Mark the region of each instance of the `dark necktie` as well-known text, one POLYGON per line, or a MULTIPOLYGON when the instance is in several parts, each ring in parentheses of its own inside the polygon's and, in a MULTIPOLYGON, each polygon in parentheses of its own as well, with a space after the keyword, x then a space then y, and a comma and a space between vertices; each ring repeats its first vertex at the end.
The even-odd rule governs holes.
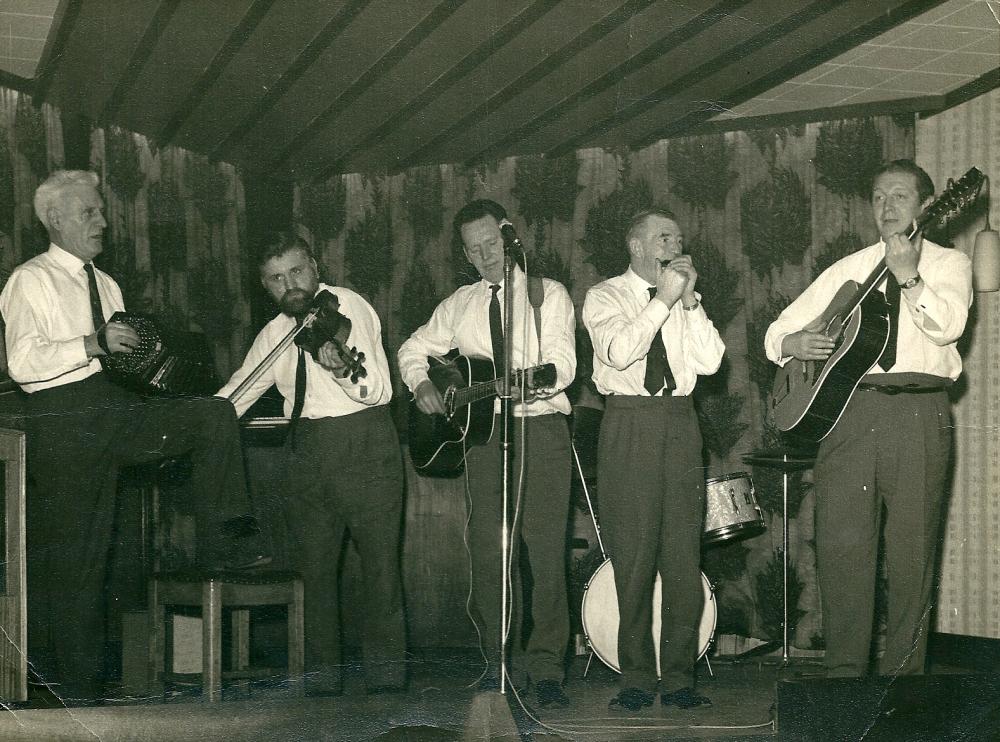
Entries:
POLYGON ((499 285, 494 284, 490 286, 492 293, 489 309, 489 319, 495 371, 498 378, 503 376, 504 370, 504 340, 500 304, 498 299, 499 285))
POLYGON ((94 330, 96 332, 105 324, 105 320, 100 296, 97 285, 93 264, 87 263, 83 265, 88 277, 89 294, 94 330))
MULTIPOLYGON (((665 385, 665 395, 677 387, 670 369, 662 336, 661 330, 657 330, 651 343, 646 359, 646 368, 644 382, 644 386, 651 396, 656 396, 665 385)), ((648 289, 651 301, 655 296, 657 290, 655 286, 648 289)))
POLYGON ((289 435, 294 436, 294 432, 302 413, 306 393, 307 377, 306 364, 304 352, 302 348, 298 348, 298 354, 296 370, 294 398, 289 427, 289 435))
POLYGON ((886 291, 885 293, 886 301, 889 306, 889 332, 886 347, 879 359, 878 364, 884 371, 889 371, 895 363, 896 358, 899 316, 901 301, 901 287, 890 272, 887 277, 886 291))

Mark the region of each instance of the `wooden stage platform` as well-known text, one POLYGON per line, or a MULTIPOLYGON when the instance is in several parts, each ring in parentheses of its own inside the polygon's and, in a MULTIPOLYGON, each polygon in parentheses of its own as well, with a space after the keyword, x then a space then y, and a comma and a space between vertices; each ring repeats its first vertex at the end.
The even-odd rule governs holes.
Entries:
POLYGON ((584 658, 576 658, 569 669, 566 689, 573 703, 566 709, 540 711, 534 707, 534 693, 525 693, 522 707, 516 693, 477 692, 468 663, 428 658, 418 662, 407 693, 367 696, 357 674, 350 676, 342 697, 293 698, 277 682, 227 690, 223 703, 204 704, 194 687, 157 699, 121 699, 99 707, 61 708, 56 698, 32 703, 52 707, 9 709, 0 716, 0 740, 138 740, 207 742, 214 740, 304 742, 310 740, 438 740, 457 739, 612 740, 817 740, 865 739, 869 740, 996 740, 1000 726, 1000 680, 994 675, 948 672, 947 667, 930 676, 871 682, 819 680, 817 663, 798 661, 781 668, 772 658, 739 662, 713 660, 714 678, 700 665, 699 689, 712 698, 713 707, 686 711, 658 705, 635 714, 611 712, 606 705, 617 689, 617 675, 595 661, 587 678, 583 677, 584 658))

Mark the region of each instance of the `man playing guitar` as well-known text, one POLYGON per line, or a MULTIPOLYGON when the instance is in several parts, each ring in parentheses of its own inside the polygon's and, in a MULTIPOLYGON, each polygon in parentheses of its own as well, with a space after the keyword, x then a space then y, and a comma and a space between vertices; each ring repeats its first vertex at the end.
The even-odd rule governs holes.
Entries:
POLYGON ((871 207, 881 240, 842 259, 823 272, 771 325, 764 340, 767 356, 780 366, 792 359, 821 362, 829 357, 836 343, 812 323, 847 280, 862 281, 884 257, 889 271, 883 290, 890 309, 890 330, 884 353, 864 377, 836 425, 820 444, 815 470, 817 494, 817 552, 826 645, 825 662, 829 676, 864 676, 868 671, 874 604, 878 547, 883 506, 885 510, 884 536, 888 575, 888 615, 886 648, 877 671, 886 675, 921 673, 924 665, 934 569, 952 436, 950 404, 946 389, 960 375, 962 366, 956 344, 964 330, 972 296, 970 260, 962 252, 941 248, 918 235, 907 238, 920 212, 933 201, 934 186, 928 175, 911 160, 898 160, 882 165, 873 178, 871 207))
MULTIPOLYGON (((513 316, 512 368, 516 370, 550 362, 556 367, 555 385, 544 397, 528 394, 515 406, 513 431, 512 550, 515 635, 509 643, 516 667, 515 685, 523 685, 525 672, 534 685, 539 707, 564 706, 569 702, 562 689, 564 657, 570 636, 565 571, 565 539, 570 495, 570 442, 566 418, 572 408, 563 390, 573 381, 576 366, 573 304, 564 286, 545 278, 538 327, 528 302, 528 278, 515 266, 511 288, 513 316), (533 626, 524 654, 519 654, 517 598, 520 586, 517 552, 520 545, 526 549, 534 585, 531 602, 533 626), (518 485, 523 464, 523 491, 518 485)), ((442 356, 456 346, 463 355, 498 360, 495 344, 503 346, 502 327, 504 244, 500 226, 507 214, 501 205, 487 199, 468 203, 454 216, 453 230, 463 243, 466 257, 483 279, 461 287, 439 304, 428 321, 403 343, 398 354, 401 377, 415 395, 417 408, 426 415, 445 412, 441 394, 428 377, 429 356, 442 356)), ((484 689, 496 688, 500 677, 502 470, 501 436, 495 433, 487 444, 466 452, 470 502, 469 535, 472 570, 472 594, 488 666, 479 686, 484 689)))

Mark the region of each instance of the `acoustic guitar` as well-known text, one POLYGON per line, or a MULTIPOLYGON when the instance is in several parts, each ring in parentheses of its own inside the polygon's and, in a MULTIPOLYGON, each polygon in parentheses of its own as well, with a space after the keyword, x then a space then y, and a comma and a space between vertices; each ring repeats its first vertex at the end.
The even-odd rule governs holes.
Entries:
MULTIPOLYGON (((494 399, 497 395, 498 378, 492 360, 461 355, 456 350, 443 358, 429 357, 429 378, 441 395, 445 406, 445 414, 428 415, 420 411, 413 399, 409 408, 408 441, 410 455, 415 468, 423 474, 438 476, 456 476, 464 470, 465 454, 468 447, 485 444, 491 439, 495 430, 494 399)), ((554 386, 556 379, 555 364, 548 363, 512 373, 512 385, 525 390, 533 390, 554 386)))
MULTIPOLYGON (((875 365, 885 348, 889 336, 890 310, 882 292, 875 290, 889 273, 884 257, 864 282, 847 281, 838 291, 826 309, 809 327, 815 327, 835 340, 834 352, 824 361, 802 361, 793 358, 777 370, 770 398, 770 405, 775 426, 799 441, 817 442, 826 437, 838 422, 862 377, 875 365)), ((976 200, 985 177, 977 168, 972 168, 957 182, 950 181, 946 190, 918 216, 911 236, 929 224, 947 222, 976 200)))

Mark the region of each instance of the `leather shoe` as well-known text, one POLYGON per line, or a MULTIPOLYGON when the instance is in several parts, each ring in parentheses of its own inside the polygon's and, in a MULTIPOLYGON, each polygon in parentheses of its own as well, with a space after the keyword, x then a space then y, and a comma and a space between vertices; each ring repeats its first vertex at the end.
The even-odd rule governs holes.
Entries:
POLYGON ((622 709, 633 712, 652 705, 655 698, 655 694, 636 687, 630 687, 620 691, 609 703, 609 709, 622 709))
POLYGON ((547 679, 539 681, 535 685, 535 690, 537 702, 539 708, 547 708, 551 707, 564 708, 569 706, 570 701, 563 689, 562 685, 558 680, 552 679, 547 679))
POLYGON ((693 687, 685 687, 672 692, 665 692, 661 694, 661 703, 664 707, 673 705, 683 709, 689 709, 701 706, 711 706, 712 702, 709 698, 696 692, 693 687))

